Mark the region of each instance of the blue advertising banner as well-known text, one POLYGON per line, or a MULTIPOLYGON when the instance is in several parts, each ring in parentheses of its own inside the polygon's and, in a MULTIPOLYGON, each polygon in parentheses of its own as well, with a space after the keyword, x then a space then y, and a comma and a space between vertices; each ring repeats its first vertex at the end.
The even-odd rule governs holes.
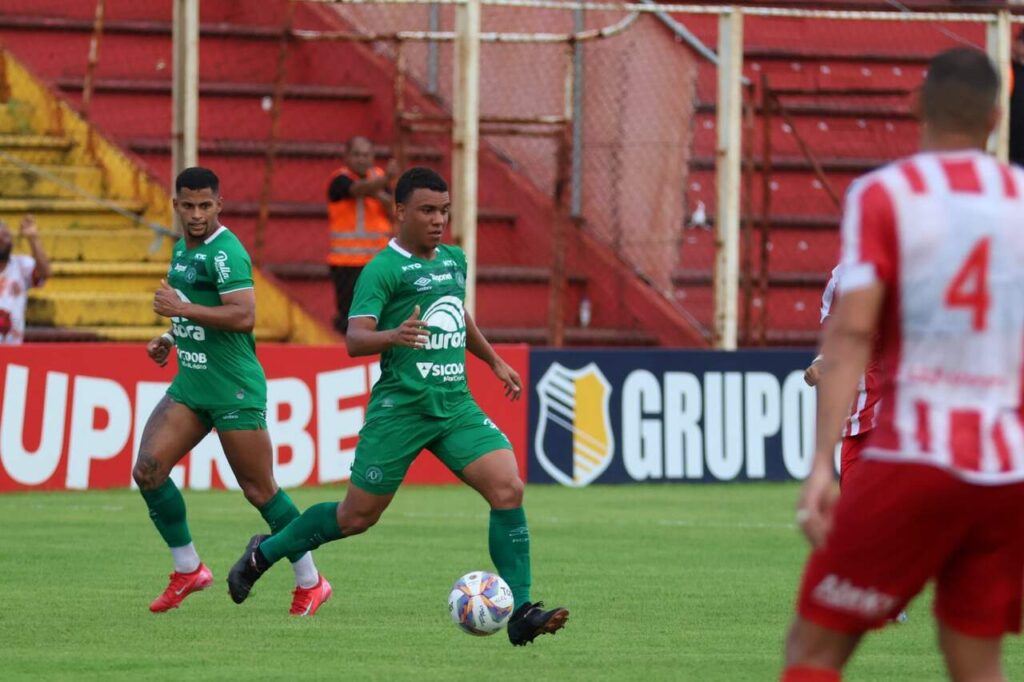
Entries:
POLYGON ((814 447, 815 390, 804 383, 802 374, 814 355, 804 351, 754 351, 732 352, 664 350, 621 351, 583 351, 574 349, 533 351, 530 355, 530 441, 529 481, 580 487, 595 483, 656 482, 779 481, 805 478, 809 470, 814 447))

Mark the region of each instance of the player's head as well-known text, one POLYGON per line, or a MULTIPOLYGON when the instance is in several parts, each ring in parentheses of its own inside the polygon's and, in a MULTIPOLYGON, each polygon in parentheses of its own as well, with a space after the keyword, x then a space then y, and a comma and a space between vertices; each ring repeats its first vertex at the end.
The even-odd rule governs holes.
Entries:
POLYGON ((372 165, 373 161, 373 147, 372 143, 368 138, 361 136, 353 136, 346 144, 346 151, 345 160, 346 164, 353 172, 364 178, 372 165))
POLYGON ((443 232, 449 218, 450 202, 447 183, 436 171, 422 167, 414 167, 403 173, 396 183, 395 191, 396 217, 400 238, 406 246, 414 248, 433 249, 440 243, 443 232))
POLYGON ((985 53, 973 48, 963 47, 945 51, 931 60, 925 80, 921 88, 919 106, 925 137, 933 143, 943 139, 963 139, 971 141, 974 146, 983 146, 998 121, 999 113, 997 102, 1000 84, 998 75, 991 61, 985 53))
POLYGON ((197 241, 204 239, 219 227, 219 214, 222 208, 222 200, 219 190, 219 179, 213 171, 200 167, 191 167, 182 171, 175 180, 175 196, 172 202, 185 236, 197 241))
POLYGON ((13 247, 14 239, 14 235, 5 221, 0 220, 0 262, 7 261, 9 258, 13 247))

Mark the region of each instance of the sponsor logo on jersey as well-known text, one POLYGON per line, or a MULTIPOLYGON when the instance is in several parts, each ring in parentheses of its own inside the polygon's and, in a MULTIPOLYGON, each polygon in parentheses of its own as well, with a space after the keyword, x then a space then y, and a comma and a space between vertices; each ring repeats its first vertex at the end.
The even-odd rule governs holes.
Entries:
POLYGON ((535 434, 535 449, 539 463, 552 478, 567 486, 582 487, 594 481, 607 469, 614 455, 614 440, 609 409, 612 386, 594 362, 579 369, 570 369, 554 362, 538 382, 536 389, 540 402, 538 424, 535 434))
POLYGON ((188 269, 187 266, 181 263, 176 263, 173 268, 175 272, 184 272, 188 269))
POLYGON ((179 364, 190 369, 205 370, 207 366, 208 359, 206 353, 186 350, 178 348, 177 353, 179 364))
POLYGON ((421 269, 422 265, 418 263, 414 263, 402 266, 402 271, 405 272, 411 270, 421 269))
POLYGON ((222 284, 228 281, 232 269, 227 265, 228 257, 226 253, 221 249, 214 258, 215 265, 218 275, 218 284, 222 284))
POLYGON ((447 363, 417 362, 416 365, 423 379, 430 377, 440 378, 445 382, 453 382, 465 380, 465 369, 463 363, 447 363))
POLYGON ((207 257, 205 253, 199 253, 195 254, 194 259, 198 261, 206 261, 207 257))
MULTIPOLYGON (((432 332, 425 346, 428 349, 438 350, 452 348, 464 348, 466 344, 465 313, 462 300, 454 296, 442 296, 427 308, 422 318, 432 332), (442 330, 436 333, 435 329, 442 330)), ((446 277, 451 278, 451 274, 446 273, 446 277)))
POLYGON ((435 273, 430 274, 431 279, 435 282, 439 282, 452 281, 454 276, 450 273, 443 273, 439 274, 435 273))
POLYGON ((413 282, 413 285, 417 287, 419 291, 425 291, 431 289, 432 282, 430 278, 425 277, 421 277, 413 282))

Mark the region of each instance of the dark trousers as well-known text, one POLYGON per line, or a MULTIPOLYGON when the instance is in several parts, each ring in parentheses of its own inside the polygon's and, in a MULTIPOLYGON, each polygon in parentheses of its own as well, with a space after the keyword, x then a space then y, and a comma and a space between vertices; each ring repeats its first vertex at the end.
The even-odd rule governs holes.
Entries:
POLYGON ((335 288, 337 314, 333 323, 336 330, 342 333, 347 331, 349 312, 352 304, 356 282, 364 266, 330 266, 330 274, 335 288))

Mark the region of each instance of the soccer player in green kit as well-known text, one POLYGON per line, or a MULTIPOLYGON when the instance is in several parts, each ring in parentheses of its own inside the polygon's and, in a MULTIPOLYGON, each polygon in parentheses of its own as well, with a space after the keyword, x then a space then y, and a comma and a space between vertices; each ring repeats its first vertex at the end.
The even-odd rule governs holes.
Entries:
POLYGON ((237 604, 245 600, 256 580, 281 558, 367 531, 388 507, 414 458, 426 447, 490 504, 489 548, 493 563, 513 592, 516 607, 507 627, 512 645, 525 645, 541 634, 557 632, 567 622, 567 608, 544 609, 542 602, 530 602, 531 576, 528 529, 522 502, 524 487, 509 440, 475 403, 467 387, 464 364, 466 349, 489 364, 513 401, 521 396, 521 378, 492 348, 464 307, 466 260, 460 248, 440 244, 450 207, 447 183, 436 173, 426 168, 412 168, 399 178, 394 192, 399 235, 366 266, 357 283, 346 340, 350 356, 381 354, 381 377, 372 390, 351 473, 351 482, 344 501, 314 505, 275 536, 255 535, 228 576, 229 591, 237 604))
MULTIPOLYGON (((177 608, 187 595, 210 586, 213 578, 209 569, 200 561, 187 524, 184 499, 169 475, 173 467, 215 427, 228 461, 247 500, 257 508, 274 533, 300 515, 287 493, 279 489, 273 477, 273 449, 266 427, 266 379, 255 353, 254 333, 255 307, 251 260, 241 243, 218 219, 222 206, 217 175, 206 168, 190 167, 176 177, 173 205, 185 236, 175 244, 167 277, 154 296, 153 310, 171 319, 171 331, 150 341, 146 351, 157 364, 165 366, 171 351, 176 348, 179 373, 148 419, 141 440, 133 474, 159 533, 170 548, 175 567, 166 590, 149 606, 154 613, 177 608)), ((290 612, 294 615, 312 615, 331 595, 331 586, 319 574, 308 551, 291 555, 297 583, 290 612)))

